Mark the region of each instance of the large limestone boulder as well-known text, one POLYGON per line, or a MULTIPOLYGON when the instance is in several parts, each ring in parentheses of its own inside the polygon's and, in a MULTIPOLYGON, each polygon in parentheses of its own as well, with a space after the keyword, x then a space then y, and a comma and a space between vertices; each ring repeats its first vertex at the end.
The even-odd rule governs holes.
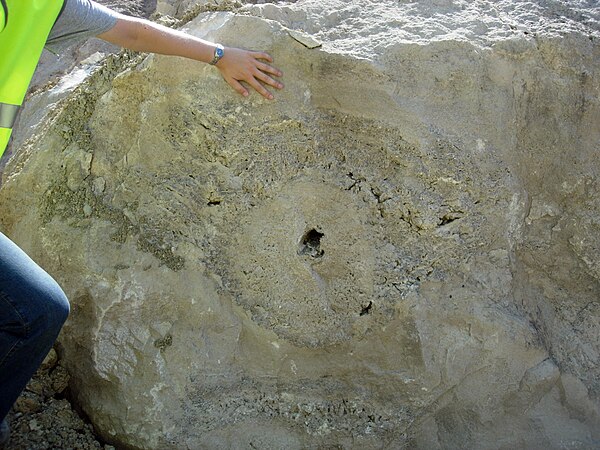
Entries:
POLYGON ((1 228, 59 280, 72 301, 72 313, 59 340, 78 402, 107 440, 131 448, 540 448, 594 448, 600 441, 599 373, 600 331, 598 162, 596 154, 600 137, 598 11, 565 3, 459 2, 352 2, 331 0, 246 6, 240 13, 204 13, 186 25, 187 31, 222 43, 268 50, 285 73, 286 88, 270 103, 255 94, 244 100, 226 86, 212 67, 169 57, 112 58, 71 96, 37 134, 23 144, 7 166, 0 192, 1 228))

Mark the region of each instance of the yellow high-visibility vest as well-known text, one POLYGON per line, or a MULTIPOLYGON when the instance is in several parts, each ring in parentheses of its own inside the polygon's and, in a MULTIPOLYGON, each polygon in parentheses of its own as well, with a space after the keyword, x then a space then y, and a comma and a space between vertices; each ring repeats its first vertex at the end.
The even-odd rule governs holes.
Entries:
POLYGON ((21 105, 49 34, 64 4, 64 0, 0 0, 0 157, 7 146, 18 110, 21 105))

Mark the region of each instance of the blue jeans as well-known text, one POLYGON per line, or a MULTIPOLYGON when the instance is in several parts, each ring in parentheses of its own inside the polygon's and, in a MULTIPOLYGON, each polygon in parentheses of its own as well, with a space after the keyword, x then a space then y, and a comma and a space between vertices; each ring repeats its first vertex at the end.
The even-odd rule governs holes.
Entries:
POLYGON ((0 232, 0 421, 4 418, 53 345, 69 313, 69 303, 63 291, 55 281, 20 249, 0 232))

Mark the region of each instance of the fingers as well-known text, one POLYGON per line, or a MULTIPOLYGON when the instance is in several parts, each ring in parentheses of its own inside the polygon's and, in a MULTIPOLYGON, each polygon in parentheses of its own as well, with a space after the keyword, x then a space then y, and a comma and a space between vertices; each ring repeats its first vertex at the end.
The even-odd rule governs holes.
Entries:
POLYGON ((244 96, 248 96, 249 93, 242 83, 246 83, 265 98, 271 100, 275 97, 266 89, 265 85, 280 89, 284 87, 282 83, 272 77, 278 77, 283 75, 281 71, 262 61, 273 62, 272 56, 264 52, 254 52, 233 48, 228 48, 225 52, 225 56, 218 62, 216 67, 220 70, 227 83, 237 92, 244 96))
POLYGON ((275 80, 263 72, 259 70, 256 74, 255 77, 266 84, 274 87, 278 89, 282 89, 284 87, 283 84, 276 80, 275 80))
POLYGON ((226 82, 237 92, 245 97, 247 97, 249 94, 248 90, 242 85, 240 81, 245 81, 254 89, 258 92, 264 97, 270 100, 274 98, 272 94, 258 81, 254 77, 250 77, 247 79, 241 80, 237 80, 234 78, 226 78, 226 82))
MULTIPOLYGON (((262 84, 257 81, 258 80, 277 89, 283 89, 284 85, 267 74, 271 74, 277 76, 283 76, 282 72, 275 68, 267 64, 260 62, 257 59, 254 72, 251 76, 253 80, 248 80, 251 86, 257 90, 260 94, 269 99, 273 99, 273 95, 264 88, 262 84)), ((267 53, 258 52, 253 55, 259 55, 261 59, 268 60, 272 62, 272 58, 267 53)))
POLYGON ((226 79, 227 83, 236 91, 240 94, 246 97, 249 95, 248 91, 243 87, 239 81, 232 78, 228 78, 230 79, 226 79))
POLYGON ((274 98, 272 94, 255 78, 253 77, 247 80, 246 80, 254 89, 264 97, 270 100, 274 98))
POLYGON ((279 77, 283 76, 283 73, 279 70, 267 64, 257 61, 256 66, 259 70, 263 72, 272 74, 279 77))
MULTIPOLYGON (((283 89, 283 84, 266 74, 260 67, 256 67, 252 72, 247 74, 244 77, 237 80, 237 85, 241 86, 240 81, 243 81, 247 83, 260 94, 267 99, 272 100, 274 97, 265 87, 262 83, 273 87, 277 89, 283 89)), ((232 84, 235 90, 241 93, 243 92, 241 90, 232 84)), ((271 68, 270 73, 279 72, 275 69, 271 68)), ((247 91, 243 95, 248 96, 247 91)), ((265 66, 270 67, 269 65, 263 64, 265 66)))
POLYGON ((271 63, 273 62, 273 58, 268 54, 264 52, 251 52, 252 56, 256 59, 260 59, 265 60, 271 63))

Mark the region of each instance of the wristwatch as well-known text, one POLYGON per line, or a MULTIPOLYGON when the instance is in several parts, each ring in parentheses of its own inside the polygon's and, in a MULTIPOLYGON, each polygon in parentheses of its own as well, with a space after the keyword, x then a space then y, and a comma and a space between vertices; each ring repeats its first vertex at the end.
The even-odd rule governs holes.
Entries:
POLYGON ((210 62, 209 64, 211 65, 215 65, 224 55, 224 47, 220 44, 216 44, 216 48, 215 49, 213 58, 210 62))

